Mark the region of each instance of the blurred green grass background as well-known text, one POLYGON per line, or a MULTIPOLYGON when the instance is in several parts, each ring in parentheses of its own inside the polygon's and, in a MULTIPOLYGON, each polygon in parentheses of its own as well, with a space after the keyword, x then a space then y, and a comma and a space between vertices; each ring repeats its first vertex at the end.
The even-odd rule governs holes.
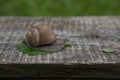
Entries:
POLYGON ((0 0, 0 16, 90 16, 95 15, 93 16, 98 15, 120 15, 120 0, 0 0))

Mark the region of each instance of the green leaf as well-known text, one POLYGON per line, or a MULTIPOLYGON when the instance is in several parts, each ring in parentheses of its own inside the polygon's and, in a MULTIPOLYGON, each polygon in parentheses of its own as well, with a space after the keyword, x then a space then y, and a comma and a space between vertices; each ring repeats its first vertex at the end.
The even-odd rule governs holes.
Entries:
POLYGON ((22 42, 21 43, 16 46, 20 49, 20 52, 21 50, 24 54, 25 53, 29 55, 36 55, 40 54, 41 55, 51 53, 53 53, 48 51, 36 50, 34 49, 29 47, 22 42))
POLYGON ((107 53, 111 53, 116 51, 115 50, 114 48, 105 48, 104 47, 103 52, 107 53))
MULTIPOLYGON (((28 46, 27 46, 25 42, 26 42, 26 39, 22 39, 22 41, 18 44, 17 45, 17 49, 18 47, 20 51, 29 55, 41 55, 53 53, 53 52, 48 51, 38 50, 31 48, 28 46)), ((65 43, 64 48, 59 51, 63 51, 66 47, 70 47, 72 45, 69 43, 65 43)))
POLYGON ((71 47, 71 43, 67 43, 67 41, 64 46, 60 51, 63 51, 65 48, 70 47, 71 47))

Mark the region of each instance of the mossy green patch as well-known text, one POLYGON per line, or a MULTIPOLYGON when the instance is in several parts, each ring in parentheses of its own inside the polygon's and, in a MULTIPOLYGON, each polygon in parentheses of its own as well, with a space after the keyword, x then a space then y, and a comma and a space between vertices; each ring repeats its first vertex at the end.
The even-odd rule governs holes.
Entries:
MULTIPOLYGON (((38 50, 31 48, 27 45, 25 43, 26 40, 24 38, 18 45, 17 43, 17 48, 22 52, 24 53, 32 56, 33 55, 42 55, 54 53, 54 52, 47 51, 39 50, 38 50)), ((64 46, 60 51, 63 51, 66 47, 70 47, 72 45, 69 43, 65 43, 64 46)))

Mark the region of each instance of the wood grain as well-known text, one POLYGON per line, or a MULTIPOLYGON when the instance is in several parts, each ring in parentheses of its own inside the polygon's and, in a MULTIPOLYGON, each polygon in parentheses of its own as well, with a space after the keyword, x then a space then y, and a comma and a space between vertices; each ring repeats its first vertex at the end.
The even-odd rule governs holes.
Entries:
MULTIPOLYGON (((60 65, 58 64, 67 65, 72 65, 76 64, 83 65, 83 64, 88 65, 88 64, 93 65, 95 64, 94 69, 96 70, 95 68, 99 67, 98 65, 108 64, 112 64, 111 67, 117 64, 119 65, 120 61, 120 16, 106 16, 96 17, 92 16, 94 17, 62 17, 64 18, 58 17, 49 18, 45 17, 0 17, 0 63, 3 64, 9 65, 10 64, 38 64, 42 65, 45 64, 49 64, 60 65), (16 48, 16 44, 19 43, 22 38, 25 37, 26 30, 31 26, 37 23, 47 23, 53 26, 54 31, 56 34, 58 38, 63 38, 68 39, 68 43, 69 41, 72 45, 72 47, 70 47, 61 52, 57 52, 52 54, 42 55, 30 56, 21 52, 16 48), (111 47, 116 49, 117 50, 113 53, 109 53, 107 54, 102 51, 103 47, 104 49, 106 47, 111 47)), ((82 70, 81 68, 79 71, 82 70)), ((112 68, 108 69, 111 70, 111 69, 112 68)), ((119 70, 118 73, 120 73, 119 70)), ((87 72, 86 72, 86 73, 90 74, 87 72)), ((101 73, 100 73, 101 75, 103 74, 101 73)), ((90 66, 85 66, 88 67, 90 66)), ((0 66, 1 68, 1 64, 0 66)))

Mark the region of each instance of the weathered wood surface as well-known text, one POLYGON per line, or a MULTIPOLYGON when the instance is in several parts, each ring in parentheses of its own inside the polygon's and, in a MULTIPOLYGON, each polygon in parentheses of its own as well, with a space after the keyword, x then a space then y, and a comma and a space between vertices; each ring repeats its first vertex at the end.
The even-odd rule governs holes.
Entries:
MULTIPOLYGON (((3 64, 30 64, 40 64, 38 65, 47 64, 51 64, 58 65, 56 64, 69 65, 75 64, 82 65, 86 64, 89 70, 90 70, 89 65, 101 65, 106 64, 119 65, 120 63, 120 16, 102 16, 100 17, 73 17, 69 18, 69 17, 62 18, 58 17, 57 18, 53 18, 29 17, 0 17, 0 63, 3 64), (24 54, 17 49, 15 45, 24 37, 27 29, 28 28, 34 24, 39 23, 41 22, 46 23, 53 25, 54 31, 57 35, 57 37, 65 38, 69 40, 69 41, 72 45, 72 47, 70 47, 61 52, 54 53, 52 54, 42 55, 30 56, 26 54, 24 54), (108 53, 108 54, 103 52, 102 49, 106 47, 111 47, 116 49, 117 50, 113 53, 108 53)), ((99 74, 99 71, 97 76, 102 77, 102 73, 99 74)), ((80 76, 76 73, 71 73, 71 75, 75 75, 80 76)), ((117 68, 117 73, 120 74, 120 68, 119 71, 117 66, 117 68)), ((120 75, 113 74, 115 78, 117 75, 117 77, 120 75)), ((88 74, 81 73, 85 76, 81 76, 84 77, 88 74)), ((62 67, 61 71, 66 69, 67 68, 63 69, 62 67)), ((111 74, 108 74, 108 76, 111 77, 111 74)), ((95 66, 93 69, 96 70, 95 66)), ((0 67, 2 67, 3 68, 1 64, 0 67)), ((115 69, 114 65, 113 68, 114 69, 115 69)), ((90 71, 92 72, 94 72, 95 71, 90 71)), ((112 68, 108 69, 111 70, 111 69, 112 68)))

